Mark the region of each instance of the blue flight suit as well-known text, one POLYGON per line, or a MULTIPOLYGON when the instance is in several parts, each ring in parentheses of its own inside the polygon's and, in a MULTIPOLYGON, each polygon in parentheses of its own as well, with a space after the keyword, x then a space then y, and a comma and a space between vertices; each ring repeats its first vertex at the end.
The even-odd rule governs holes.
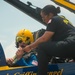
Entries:
POLYGON ((35 65, 31 62, 36 61, 37 63, 37 57, 34 53, 29 56, 31 57, 26 58, 28 59, 22 58, 15 63, 16 64, 20 66, 30 66, 35 65))

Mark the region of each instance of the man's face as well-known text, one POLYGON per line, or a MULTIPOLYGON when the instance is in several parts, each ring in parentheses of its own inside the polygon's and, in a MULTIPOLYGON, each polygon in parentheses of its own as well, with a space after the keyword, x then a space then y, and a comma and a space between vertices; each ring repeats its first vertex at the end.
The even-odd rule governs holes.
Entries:
POLYGON ((22 48, 28 45, 23 42, 20 42, 19 45, 19 47, 23 47, 22 48))
POLYGON ((49 19, 49 15, 45 15, 42 11, 41 14, 40 14, 42 18, 43 22, 45 22, 47 24, 50 18, 49 19))
POLYGON ((48 24, 49 20, 52 19, 53 15, 54 14, 50 13, 47 15, 43 12, 40 13, 42 14, 40 14, 42 18, 43 22, 46 22, 44 23, 48 24))
POLYGON ((17 36, 16 39, 17 44, 18 42, 18 47, 22 47, 22 48, 30 44, 30 39, 27 38, 22 36, 17 36))

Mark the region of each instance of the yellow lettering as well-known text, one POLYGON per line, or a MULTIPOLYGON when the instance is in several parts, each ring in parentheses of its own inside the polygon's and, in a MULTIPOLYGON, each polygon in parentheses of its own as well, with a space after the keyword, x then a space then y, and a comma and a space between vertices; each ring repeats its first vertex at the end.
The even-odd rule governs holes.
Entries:
POLYGON ((64 21, 63 19, 64 23, 68 24, 68 20, 65 19, 64 21))
POLYGON ((63 69, 59 70, 61 71, 54 71, 48 72, 48 75, 63 75, 62 72, 63 74, 63 69))
POLYGON ((38 75, 32 71, 29 72, 25 72, 21 73, 19 72, 17 72, 13 75, 38 75))
POLYGON ((19 74, 21 73, 17 72, 13 75, 21 75, 19 74))
MULTIPOLYGON (((36 75, 38 74, 32 71, 28 71, 30 72, 24 72, 22 73, 18 72, 14 73, 14 75, 36 75)), ((58 71, 52 71, 48 72, 48 75, 63 75, 62 72, 63 74, 63 69, 62 69, 58 71)), ((9 75, 9 73, 5 74, 8 75, 9 75)))
POLYGON ((9 75, 9 73, 5 74, 8 75, 9 75))
POLYGON ((63 22, 67 25, 68 23, 72 25, 72 23, 67 19, 63 16, 59 16, 62 18, 63 18, 63 22))

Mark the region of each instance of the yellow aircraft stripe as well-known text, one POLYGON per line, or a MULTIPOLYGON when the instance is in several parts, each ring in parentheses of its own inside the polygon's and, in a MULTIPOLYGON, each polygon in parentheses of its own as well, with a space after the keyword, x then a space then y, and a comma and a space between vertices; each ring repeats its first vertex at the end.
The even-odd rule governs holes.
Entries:
POLYGON ((75 10, 75 5, 65 0, 54 0, 54 1, 67 7, 73 10, 75 10))
POLYGON ((7 70, 11 70, 21 68, 25 68, 34 67, 32 66, 25 66, 13 67, 6 66, 2 66, 1 68, 0 66, 0 71, 7 70))
POLYGON ((2 66, 1 68, 0 66, 0 71, 2 70, 6 70, 10 68, 7 66, 2 66))

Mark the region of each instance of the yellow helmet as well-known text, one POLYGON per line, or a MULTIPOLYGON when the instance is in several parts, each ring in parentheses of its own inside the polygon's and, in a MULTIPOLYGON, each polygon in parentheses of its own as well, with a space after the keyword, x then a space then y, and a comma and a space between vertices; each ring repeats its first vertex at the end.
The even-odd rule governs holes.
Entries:
POLYGON ((22 29, 17 33, 16 38, 16 43, 23 42, 27 44, 29 44, 33 42, 34 41, 32 32, 30 30, 26 29, 22 29))

